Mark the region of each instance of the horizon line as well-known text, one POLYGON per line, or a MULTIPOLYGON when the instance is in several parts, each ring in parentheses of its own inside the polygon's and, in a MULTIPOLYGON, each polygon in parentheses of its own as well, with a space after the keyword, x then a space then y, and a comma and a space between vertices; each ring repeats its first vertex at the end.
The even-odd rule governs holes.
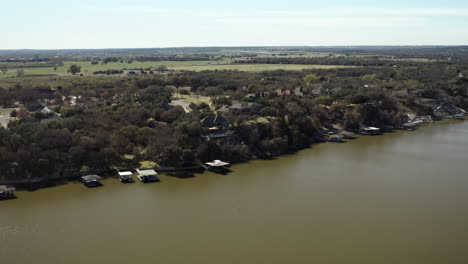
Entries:
POLYGON ((131 48, 127 47, 111 48, 14 48, 10 48, 4 49, 0 48, 0 51, 55 51, 78 50, 121 50, 154 49, 171 49, 204 48, 335 48, 358 47, 468 47, 468 44, 442 44, 444 45, 436 44, 411 44, 389 45, 384 45, 380 44, 376 45, 369 44, 367 45, 278 45, 272 46, 264 45, 266 46, 258 45, 241 45, 227 46, 223 45, 205 46, 177 46, 155 47, 135 47, 131 48))

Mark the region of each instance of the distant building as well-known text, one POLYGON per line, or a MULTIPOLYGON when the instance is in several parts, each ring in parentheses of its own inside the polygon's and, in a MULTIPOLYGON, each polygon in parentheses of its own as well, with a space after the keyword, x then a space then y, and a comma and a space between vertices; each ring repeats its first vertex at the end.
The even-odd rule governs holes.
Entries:
POLYGON ((297 87, 293 90, 279 89, 276 90, 276 94, 279 96, 289 96, 294 95, 303 97, 302 96, 304 95, 303 91, 305 90, 301 87, 297 87))
POLYGON ((279 89, 277 89, 276 92, 277 95, 280 96, 287 96, 291 95, 291 90, 279 89))
POLYGON ((47 105, 40 103, 42 104, 36 104, 29 107, 28 106, 28 111, 32 113, 37 113, 48 114, 55 113, 54 111, 50 109, 47 105))
POLYGON ((264 98, 268 98, 269 96, 269 92, 265 92, 263 91, 261 92, 249 93, 246 97, 251 99, 264 98))
POLYGON ((302 97, 304 95, 304 91, 303 87, 299 87, 301 86, 297 87, 293 90, 293 93, 294 95, 302 97))

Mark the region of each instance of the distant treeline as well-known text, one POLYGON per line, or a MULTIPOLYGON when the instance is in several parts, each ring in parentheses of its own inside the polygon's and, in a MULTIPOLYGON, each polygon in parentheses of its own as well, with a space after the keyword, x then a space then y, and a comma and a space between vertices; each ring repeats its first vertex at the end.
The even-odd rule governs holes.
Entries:
POLYGON ((251 58, 247 60, 238 60, 234 62, 238 63, 261 64, 293 64, 316 65, 334 65, 357 66, 392 66, 396 65, 409 66, 417 66, 421 64, 420 62, 415 62, 411 61, 376 59, 372 58, 342 57, 316 57, 312 58, 308 57, 257 57, 255 58, 251 58))

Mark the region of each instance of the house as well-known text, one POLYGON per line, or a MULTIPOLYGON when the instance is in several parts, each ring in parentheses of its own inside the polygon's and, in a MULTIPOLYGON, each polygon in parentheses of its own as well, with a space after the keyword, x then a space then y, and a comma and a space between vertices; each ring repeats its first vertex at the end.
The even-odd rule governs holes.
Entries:
POLYGON ((211 133, 212 132, 223 131, 228 130, 229 126, 228 122, 225 118, 220 115, 211 115, 202 119, 201 122, 202 126, 209 129, 211 133))
POLYGON ((297 87, 293 90, 293 93, 294 95, 302 97, 304 95, 304 91, 303 87, 299 87, 301 86, 297 87))
POLYGON ((54 111, 50 109, 47 105, 40 103, 42 104, 36 104, 29 107, 28 106, 28 110, 32 113, 37 113, 48 114, 55 113, 54 111))
POLYGON ((291 90, 279 89, 277 89, 276 92, 277 95, 280 96, 288 96, 292 94, 291 90))

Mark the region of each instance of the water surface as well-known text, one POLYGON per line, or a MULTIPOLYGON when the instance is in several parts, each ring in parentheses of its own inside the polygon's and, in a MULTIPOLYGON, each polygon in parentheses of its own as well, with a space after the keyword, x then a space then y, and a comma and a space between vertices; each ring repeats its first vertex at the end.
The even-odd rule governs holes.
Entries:
POLYGON ((0 201, 0 263, 74 264, 79 263, 266 263, 407 263, 415 264, 468 263, 468 139, 468 121, 434 123, 413 132, 396 132, 377 137, 365 137, 343 144, 330 143, 315 145, 310 149, 269 161, 255 161, 233 166, 234 173, 224 176, 205 172, 192 179, 180 179, 162 176, 162 183, 124 185, 114 179, 103 180, 104 187, 89 190, 77 182, 33 192, 17 192, 18 200, 0 201))

